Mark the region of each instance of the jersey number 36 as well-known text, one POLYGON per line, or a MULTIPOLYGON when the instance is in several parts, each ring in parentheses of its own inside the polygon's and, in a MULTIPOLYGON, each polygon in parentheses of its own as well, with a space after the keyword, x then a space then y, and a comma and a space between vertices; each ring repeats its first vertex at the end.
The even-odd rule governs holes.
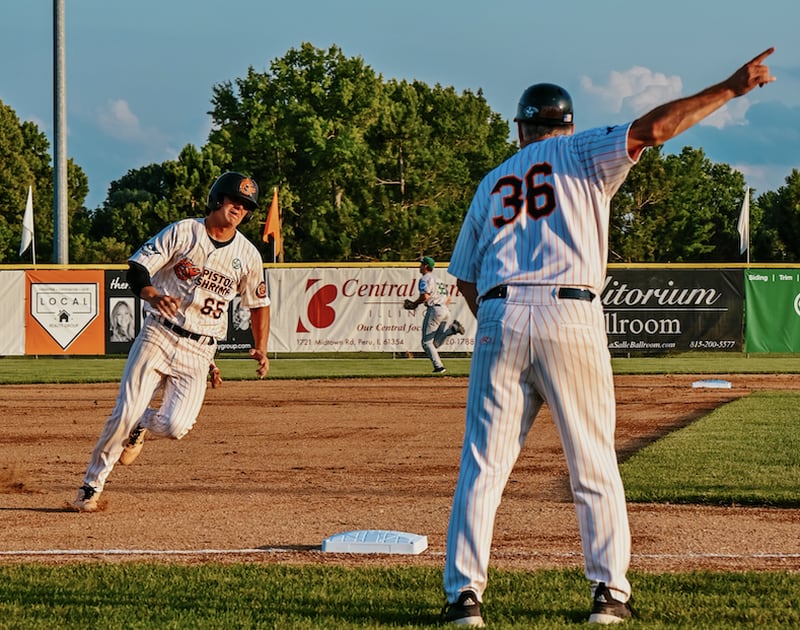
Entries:
POLYGON ((545 181, 536 184, 536 175, 548 176, 552 174, 552 167, 547 161, 533 165, 524 176, 524 181, 515 175, 507 175, 498 179, 492 190, 492 194, 497 194, 510 188, 509 192, 502 197, 503 207, 512 209, 513 213, 509 218, 504 215, 492 217, 495 228, 499 228, 516 220, 520 214, 524 204, 527 209, 527 214, 535 220, 548 215, 556 208, 555 193, 552 185, 545 181))

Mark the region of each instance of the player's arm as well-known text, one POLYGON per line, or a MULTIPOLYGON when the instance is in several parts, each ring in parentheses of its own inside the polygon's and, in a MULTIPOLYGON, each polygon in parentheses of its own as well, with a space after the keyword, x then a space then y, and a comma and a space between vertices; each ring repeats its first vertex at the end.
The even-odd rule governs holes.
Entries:
POLYGON ((149 271, 141 264, 134 262, 129 262, 129 269, 126 278, 129 285, 134 294, 147 302, 166 318, 171 319, 178 311, 179 304, 177 300, 170 296, 160 294, 153 285, 149 271))
POLYGON ((457 278, 457 287, 464 297, 473 315, 477 318, 478 304, 478 295, 476 283, 468 282, 457 278))
POLYGON ((259 378, 263 378, 269 370, 269 359, 267 353, 268 342, 270 331, 270 306, 250 308, 251 318, 251 325, 254 341, 254 346, 250 351, 250 356, 258 362, 257 374, 259 378))
POLYGON ((709 87, 694 95, 669 102, 655 108, 632 123, 628 135, 628 151, 633 159, 637 159, 644 147, 662 144, 688 129, 733 99, 748 93, 756 87, 775 81, 775 77, 770 75, 769 68, 763 62, 775 49, 769 48, 745 64, 725 80, 709 87))
POLYGON ((428 293, 423 292, 419 294, 419 295, 414 301, 413 299, 414 308, 415 308, 421 304, 422 304, 426 303, 428 299, 430 294, 428 293))

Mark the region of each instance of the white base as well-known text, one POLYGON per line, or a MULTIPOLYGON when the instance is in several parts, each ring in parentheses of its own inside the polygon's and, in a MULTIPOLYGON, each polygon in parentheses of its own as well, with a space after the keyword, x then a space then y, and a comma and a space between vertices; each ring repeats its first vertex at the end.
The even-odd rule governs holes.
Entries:
POLYGON ((358 530, 335 534, 325 539, 322 544, 322 552, 345 553, 376 553, 399 554, 418 554, 427 549, 428 545, 426 536, 395 531, 373 530, 358 530))
POLYGON ((695 388, 710 388, 731 389, 733 385, 729 381, 721 379, 710 379, 706 380, 702 380, 693 382, 692 387, 695 388))

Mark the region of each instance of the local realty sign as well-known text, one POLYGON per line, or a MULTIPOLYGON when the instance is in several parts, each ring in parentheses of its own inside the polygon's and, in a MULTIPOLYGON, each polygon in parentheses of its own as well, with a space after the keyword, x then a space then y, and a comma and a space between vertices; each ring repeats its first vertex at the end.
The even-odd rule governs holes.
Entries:
POLYGON ((81 333, 99 314, 99 291, 97 283, 31 283, 31 314, 42 327, 58 344, 63 349, 67 349, 81 333))

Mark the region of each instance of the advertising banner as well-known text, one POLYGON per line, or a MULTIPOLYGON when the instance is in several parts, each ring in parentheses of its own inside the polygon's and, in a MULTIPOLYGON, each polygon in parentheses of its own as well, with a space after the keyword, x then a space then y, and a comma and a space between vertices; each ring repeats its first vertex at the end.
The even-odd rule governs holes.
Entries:
POLYGON ((636 354, 656 354, 679 351, 743 351, 743 278, 740 270, 711 269, 609 269, 602 295, 610 351, 613 355, 636 354))
POLYGON ((101 355, 105 353, 104 324, 101 309, 104 297, 103 270, 34 270, 26 272, 26 291, 28 302, 25 324, 25 354, 41 354, 48 355, 71 354, 101 355))
POLYGON ((134 296, 129 287, 126 277, 127 270, 105 270, 105 301, 104 305, 105 339, 106 354, 127 354, 136 335, 140 331, 142 320, 142 301, 134 296))
POLYGON ((25 272, 20 270, 0 272, 0 295, 4 296, 0 303, 0 356, 13 356, 25 354, 25 337, 24 332, 26 307, 25 272))
MULTIPOLYGON (((422 305, 414 311, 404 310, 402 304, 405 297, 415 298, 419 295, 418 281, 420 277, 417 268, 306 268, 269 270, 269 283, 272 302, 272 330, 269 346, 270 352, 334 352, 338 351, 397 352, 421 352, 421 328, 425 309, 422 305)), ((453 277, 437 267, 434 271, 442 292, 448 296, 452 315, 466 326, 466 335, 450 336, 441 348, 442 352, 471 352, 476 324, 463 297, 458 290, 453 277)))
POLYGON ((800 272, 796 269, 746 269, 745 274, 745 314, 746 328, 745 351, 750 352, 772 352, 785 353, 800 352, 800 272))

